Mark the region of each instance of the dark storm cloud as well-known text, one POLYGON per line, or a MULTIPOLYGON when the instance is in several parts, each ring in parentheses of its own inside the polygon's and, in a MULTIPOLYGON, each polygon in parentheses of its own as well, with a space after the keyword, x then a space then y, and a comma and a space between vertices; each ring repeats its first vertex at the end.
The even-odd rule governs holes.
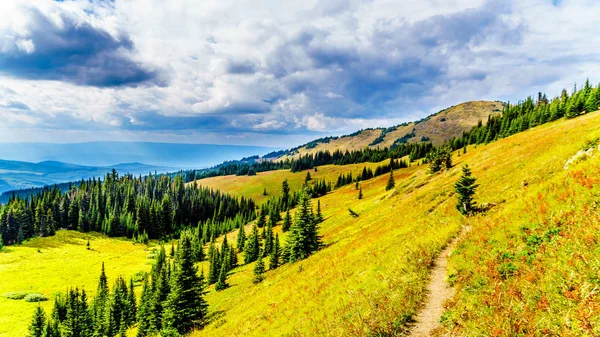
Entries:
POLYGON ((0 54, 0 72, 19 78, 37 80, 56 80, 70 82, 75 84, 102 87, 127 86, 134 86, 145 83, 156 84, 165 84, 164 76, 156 70, 151 69, 132 59, 131 53, 135 51, 134 44, 128 34, 123 34, 117 39, 104 30, 65 14, 60 15, 63 25, 59 26, 43 13, 36 8, 30 7, 25 12, 30 19, 29 34, 26 38, 33 43, 33 49, 28 51, 15 48, 0 54))

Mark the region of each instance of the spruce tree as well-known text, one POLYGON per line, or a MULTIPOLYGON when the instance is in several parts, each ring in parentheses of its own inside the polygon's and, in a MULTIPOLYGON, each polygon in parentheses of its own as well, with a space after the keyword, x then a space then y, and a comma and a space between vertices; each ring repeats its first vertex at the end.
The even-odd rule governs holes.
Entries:
POLYGON ((278 234, 276 234, 273 249, 270 258, 269 265, 269 269, 272 270, 278 268, 280 264, 281 254, 281 248, 279 239, 278 234))
POLYGON ((318 200, 317 203, 317 211, 315 219, 316 222, 319 223, 323 222, 324 219, 321 211, 321 207, 320 200, 318 200))
POLYGON ((171 291, 168 296, 164 308, 163 323, 164 327, 177 330, 179 333, 184 334, 196 327, 200 327, 204 325, 207 313, 208 305, 204 299, 204 287, 202 279, 198 275, 198 271, 194 264, 193 254, 191 244, 189 238, 184 237, 180 240, 175 263, 175 268, 171 280, 171 291))
POLYGON ((237 243, 237 249, 241 251, 245 250, 244 249, 245 241, 246 239, 244 226, 245 225, 241 224, 238 232, 237 243))
POLYGON ((137 311, 137 323, 138 329, 136 337, 145 337, 150 333, 151 329, 151 321, 150 321, 152 306, 152 290, 148 283, 148 278, 146 277, 143 282, 141 298, 140 297, 139 307, 137 311))
POLYGON ((255 266, 253 271, 254 275, 253 280, 252 280, 254 284, 260 283, 264 280, 265 266, 262 257, 259 257, 259 258, 255 266))
POLYGON ((266 216, 265 214, 266 212, 264 208, 261 208, 258 219, 256 223, 257 227, 259 228, 263 228, 266 224, 266 216))
POLYGON ((360 201, 363 197, 362 187, 360 187, 359 190, 358 198, 360 201))
POLYGON ((256 225, 254 225, 252 230, 251 234, 250 234, 246 243, 245 242, 244 255, 244 263, 247 264, 256 261, 259 256, 260 250, 260 246, 258 229, 256 225))
POLYGON ((389 176, 386 186, 385 190, 388 191, 394 188, 395 186, 395 182, 393 174, 393 170, 391 170, 389 176))
POLYGON ((287 240, 284 255, 292 262, 303 259, 307 257, 318 249, 321 243, 318 233, 318 227, 312 209, 309 196, 303 194, 300 199, 300 205, 294 222, 287 237, 287 240))
POLYGON ((46 324, 46 315, 43 309, 38 305, 35 311, 31 322, 29 326, 29 332, 28 337, 43 337, 44 331, 46 324))
POLYGON ((225 289, 229 286, 228 285, 226 280, 228 275, 227 267, 225 263, 223 263, 220 270, 217 283, 215 285, 215 289, 216 291, 220 291, 225 289))
POLYGON ((96 294, 94 298, 92 310, 93 310, 93 316, 95 324, 94 327, 95 327, 94 332, 95 336, 101 336, 105 333, 106 329, 106 320, 108 311, 109 301, 109 295, 108 280, 105 273, 105 266, 103 261, 101 271, 97 288, 96 294))
POLYGON ((274 235, 271 221, 269 221, 265 231, 265 240, 263 252, 262 256, 264 257, 269 256, 272 252, 274 241, 274 235))
POLYGON ((287 232, 291 227, 292 223, 292 219, 290 214, 290 210, 288 209, 284 218, 282 229, 283 232, 287 232))
POLYGON ((457 194, 458 201, 456 207, 463 215, 469 215, 473 213, 474 209, 474 205, 473 196, 476 189, 479 185, 475 183, 477 179, 473 177, 470 168, 466 164, 462 169, 463 172, 461 177, 459 179, 455 184, 455 190, 457 194))

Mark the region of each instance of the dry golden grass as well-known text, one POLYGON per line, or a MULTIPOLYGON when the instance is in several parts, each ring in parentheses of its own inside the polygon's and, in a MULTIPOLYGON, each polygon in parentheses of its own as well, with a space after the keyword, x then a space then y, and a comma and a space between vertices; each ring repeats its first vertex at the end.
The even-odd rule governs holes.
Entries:
MULTIPOLYGON (((502 107, 502 103, 498 102, 484 101, 472 101, 456 105, 441 112, 420 123, 416 124, 412 122, 404 126, 400 126, 393 131, 386 134, 383 142, 370 147, 375 148, 391 147, 395 140, 413 132, 413 128, 416 136, 412 138, 408 142, 420 142, 422 136, 426 137, 437 146, 452 138, 461 136, 464 131, 468 131, 480 121, 486 124, 488 116, 492 114, 501 113, 502 107)), ((358 135, 331 140, 329 143, 321 143, 312 149, 300 148, 297 154, 282 157, 281 160, 288 158, 297 158, 302 155, 309 154, 313 154, 320 151, 328 151, 332 152, 336 150, 347 151, 362 150, 369 146, 374 140, 380 136, 383 129, 377 127, 377 129, 361 131, 358 135)))

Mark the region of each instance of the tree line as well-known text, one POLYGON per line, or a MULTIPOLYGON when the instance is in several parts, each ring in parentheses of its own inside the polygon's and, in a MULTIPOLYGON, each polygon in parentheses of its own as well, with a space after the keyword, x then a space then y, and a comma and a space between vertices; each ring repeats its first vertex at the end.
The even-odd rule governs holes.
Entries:
POLYGON ((194 184, 186 187, 181 176, 173 178, 166 175, 141 177, 126 175, 120 176, 113 170, 104 180, 94 179, 82 181, 63 192, 59 187, 49 187, 27 198, 15 197, 10 199, 8 203, 0 206, 0 234, 4 244, 14 244, 35 236, 52 236, 57 229, 63 228, 85 232, 92 231, 104 233, 110 236, 123 236, 141 241, 177 236, 184 228, 198 227, 206 243, 212 237, 228 232, 255 218, 255 203, 250 199, 242 197, 235 197, 207 188, 198 187, 194 184))

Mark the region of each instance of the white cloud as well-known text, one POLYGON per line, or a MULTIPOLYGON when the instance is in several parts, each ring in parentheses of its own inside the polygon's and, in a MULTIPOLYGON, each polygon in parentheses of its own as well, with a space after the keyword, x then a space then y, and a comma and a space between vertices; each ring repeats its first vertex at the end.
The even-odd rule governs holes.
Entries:
MULTIPOLYGON (((7 0, 0 3, 0 53, 36 54, 48 41, 37 41, 33 35, 36 17, 27 14, 32 8, 38 10, 59 30, 68 28, 69 20, 87 24, 121 42, 128 36, 135 46, 130 50, 120 50, 128 62, 165 75, 164 85, 108 86, 82 85, 59 78, 35 80, 0 69, 0 85, 14 93, 1 100, 20 102, 28 107, 29 121, 48 133, 58 127, 78 131, 85 127, 143 133, 162 128, 175 139, 188 126, 187 132, 273 133, 347 133, 361 127, 385 126, 420 117, 450 105, 473 99, 518 99, 543 89, 554 95, 562 88, 589 76, 592 81, 600 81, 599 26, 590 24, 582 28, 582 22, 593 22, 600 5, 594 1, 574 0, 554 6, 550 0, 505 1, 459 0, 412 0, 258 1, 210 0, 192 3, 184 0, 66 1, 7 0)), ((0 114, 9 108, 0 106, 0 114)))

